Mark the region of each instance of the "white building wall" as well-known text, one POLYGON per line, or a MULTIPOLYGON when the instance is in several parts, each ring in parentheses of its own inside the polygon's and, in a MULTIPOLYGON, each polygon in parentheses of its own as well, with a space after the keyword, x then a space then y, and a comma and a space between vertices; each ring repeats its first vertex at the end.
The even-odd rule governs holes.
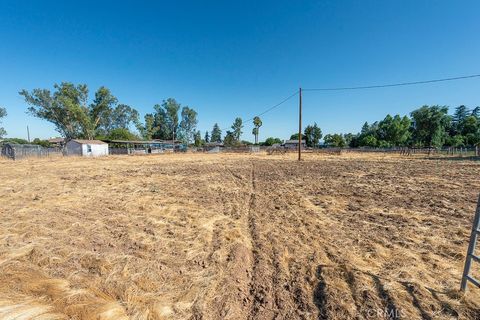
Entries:
POLYGON ((67 150, 67 155, 85 156, 89 157, 104 156, 108 155, 108 144, 82 144, 72 140, 68 142, 66 146, 67 150), (88 149, 90 145, 90 150, 88 149))
POLYGON ((104 156, 108 155, 108 144, 82 144, 82 155, 85 156, 91 157, 104 156), (90 146, 90 151, 88 147, 88 146, 90 146))

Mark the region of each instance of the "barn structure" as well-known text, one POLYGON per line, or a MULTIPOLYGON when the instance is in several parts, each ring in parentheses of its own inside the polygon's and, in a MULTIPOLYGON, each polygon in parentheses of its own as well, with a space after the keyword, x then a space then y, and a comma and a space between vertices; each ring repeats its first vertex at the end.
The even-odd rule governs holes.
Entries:
POLYGON ((51 138, 47 140, 52 147, 62 148, 65 143, 65 140, 66 139, 57 137, 58 138, 51 138))
MULTIPOLYGON (((298 140, 286 140, 284 144, 283 145, 285 148, 291 150, 291 149, 295 150, 298 149, 298 140)), ((306 147, 306 141, 304 140, 302 140, 301 147, 303 149, 307 148, 306 147)))
POLYGON ((168 152, 173 152, 173 148, 177 152, 182 151, 186 151, 187 147, 182 141, 177 140, 173 142, 172 140, 140 140, 136 141, 132 140, 103 140, 109 144, 110 154, 152 154, 168 152))
POLYGON ((224 149, 224 144, 220 142, 209 142, 204 144, 203 150, 210 153, 217 153, 222 152, 220 151, 224 149))
POLYGON ((88 157, 105 156, 109 154, 109 149, 108 144, 102 141, 98 140, 85 140, 75 139, 67 142, 66 147, 66 154, 70 156, 71 155, 84 156, 88 157))

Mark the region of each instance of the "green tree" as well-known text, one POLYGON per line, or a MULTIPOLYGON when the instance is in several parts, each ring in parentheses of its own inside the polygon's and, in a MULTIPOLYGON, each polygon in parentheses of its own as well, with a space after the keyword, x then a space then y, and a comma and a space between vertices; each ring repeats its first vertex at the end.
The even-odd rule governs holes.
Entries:
MULTIPOLYGON (((1 107, 0 108, 0 125, 2 122, 2 118, 5 118, 7 116, 7 112, 5 108, 1 107)), ((6 130, 2 127, 0 127, 0 138, 2 138, 7 134, 6 130)))
POLYGON ((379 143, 381 130, 380 130, 379 126, 379 122, 376 121, 370 125, 366 121, 363 125, 360 133, 356 141, 359 147, 360 146, 377 147, 379 143))
POLYGON ((86 129, 84 134, 88 139, 92 139, 99 135, 106 135, 112 127, 112 118, 113 110, 118 102, 117 98, 113 96, 109 89, 105 87, 100 87, 95 93, 95 98, 89 109, 89 118, 88 125, 86 129))
POLYGON ((180 123, 180 130, 179 135, 185 143, 189 143, 195 140, 196 127, 198 123, 197 116, 197 112, 191 108, 187 106, 182 108, 181 115, 182 119, 180 123))
POLYGON ((405 146, 411 135, 410 130, 411 124, 411 120, 407 116, 401 117, 398 115, 393 116, 387 115, 383 120, 378 123, 378 132, 377 136, 379 137, 380 141, 385 141, 380 143, 386 146, 405 146))
POLYGON ((35 138, 32 142, 32 144, 37 145, 39 145, 43 147, 47 148, 51 146, 50 142, 47 140, 42 140, 38 138, 35 138))
POLYGON ((358 142, 357 135, 350 133, 348 133, 343 135, 346 145, 346 146, 353 147, 358 147, 358 142))
POLYGON ((368 135, 364 135, 359 138, 359 146, 377 147, 378 146, 378 142, 377 138, 374 135, 370 134, 366 134, 368 135))
POLYGON ((465 135, 470 134, 475 134, 478 132, 479 126, 479 122, 476 117, 472 116, 467 116, 463 121, 461 134, 465 135))
POLYGON ((153 114, 150 113, 145 115, 144 119, 145 121, 145 126, 139 125, 138 128, 143 138, 147 140, 151 140, 153 137, 156 131, 154 126, 155 122, 155 118, 153 114))
POLYGON ((218 143, 222 142, 222 139, 221 135, 222 133, 220 128, 218 124, 216 123, 215 123, 212 130, 211 135, 210 141, 212 142, 216 142, 218 143))
POLYGON ((330 147, 345 147, 346 145, 345 141, 342 135, 340 134, 327 134, 326 136, 325 134, 324 140, 325 144, 330 147))
POLYGON ((256 115, 253 119, 254 129, 253 127, 252 134, 254 135, 255 139, 255 144, 258 144, 258 141, 259 129, 262 125, 263 124, 261 118, 257 116, 256 115))
POLYGON ((105 138, 109 140, 138 140, 139 138, 127 128, 116 128, 109 131, 105 138))
POLYGON ((258 128, 254 127, 252 130, 252 134, 254 135, 255 139, 255 144, 257 144, 258 138, 257 139, 258 135, 258 131, 259 132, 258 128))
POLYGON ((480 107, 478 106, 476 107, 472 110, 471 115, 477 118, 477 120, 480 120, 480 107))
POLYGON ((148 129, 146 130, 151 132, 151 138, 157 139, 166 140, 172 139, 172 129, 171 125, 167 121, 167 114, 164 108, 159 104, 155 104, 153 108, 154 108, 154 114, 147 114, 145 117, 145 127, 148 129), (147 124, 147 116, 149 121, 147 124))
POLYGON ((145 117, 145 125, 138 125, 140 133, 142 131, 142 136, 147 139, 153 139, 170 140, 179 138, 189 142, 193 141, 193 136, 197 121, 196 119, 197 115, 196 111, 186 106, 182 108, 182 122, 179 123, 179 116, 178 114, 181 106, 174 98, 168 98, 161 103, 163 104, 155 104, 153 114, 147 114, 145 117))
POLYGON ((370 133, 370 127, 368 123, 369 122, 365 122, 362 127, 361 129, 361 133, 359 134, 363 135, 366 135, 370 133))
POLYGON ((471 146, 479 144, 480 140, 480 123, 478 119, 474 116, 470 115, 465 118, 462 125, 462 130, 461 134, 464 136, 464 140, 467 145, 471 145, 471 146))
POLYGON ((209 133, 207 130, 205 133, 204 139, 206 143, 209 143, 210 141, 209 133))
POLYGON ((194 135, 194 144, 196 147, 200 147, 203 143, 201 136, 201 132, 198 130, 197 130, 194 135))
POLYGON ((83 138, 92 139, 98 136, 107 136, 112 129, 121 128, 127 129, 132 123, 138 126, 138 113, 135 109, 123 104, 118 104, 117 98, 113 96, 109 89, 105 87, 100 87, 95 93, 95 98, 91 104, 87 106, 88 98, 88 88, 85 84, 76 85, 66 82, 59 84, 55 84, 53 94, 47 89, 35 89, 30 92, 23 90, 20 93, 24 98, 28 106, 28 112, 37 117, 48 121, 54 124, 58 132, 66 139, 83 138))
POLYGON ((353 135, 348 145, 353 148, 358 148, 360 145, 360 135, 358 134, 354 135, 353 135))
MULTIPOLYGON (((295 133, 290 136, 290 140, 298 140, 299 138, 299 137, 298 133, 295 133)), ((306 139, 305 138, 302 134, 302 139, 306 139)))
POLYGON ((239 142, 240 140, 241 135, 243 132, 242 133, 243 124, 242 119, 239 117, 237 117, 231 127, 233 131, 232 132, 235 141, 239 142))
POLYGON ((275 144, 281 144, 282 142, 282 140, 278 138, 268 137, 264 142, 260 143, 260 145, 265 146, 271 146, 275 144))
POLYGON ((82 137, 91 130, 91 126, 89 114, 89 110, 87 106, 88 94, 88 88, 85 84, 75 85, 71 83, 64 82, 59 85, 55 83, 53 95, 48 89, 35 89, 30 92, 26 90, 20 91, 20 95, 24 96, 25 101, 28 105, 28 112, 34 116, 48 121, 54 124, 58 132, 66 139, 72 139, 82 137))
POLYGON ((464 141, 466 141, 466 144, 470 146, 480 145, 480 135, 477 133, 469 133, 464 136, 464 141))
POLYGON ((424 106, 411 112, 412 122, 413 140, 416 145, 439 147, 443 146, 444 142, 448 135, 446 131, 450 123, 451 119, 448 113, 448 107, 434 105, 436 106, 424 106))
POLYGON ((162 107, 165 111, 164 116, 165 114, 165 125, 169 130, 169 134, 167 139, 175 140, 178 130, 179 120, 178 113, 181 106, 174 98, 170 98, 162 102, 162 107))
POLYGON ((465 143, 464 138, 462 135, 458 134, 454 136, 450 136, 446 138, 445 145, 453 147, 461 147, 465 146, 465 143))
POLYGON ((456 136, 454 135, 462 134, 463 130, 464 123, 466 119, 468 116, 476 114, 476 110, 469 111, 467 107, 465 105, 461 105, 457 107, 456 107, 454 112, 452 116, 451 115, 451 120, 446 130, 451 137, 456 136))
POLYGON ((238 140, 236 140, 234 133, 231 131, 227 131, 223 141, 224 145, 229 147, 238 145, 238 140))
POLYGON ((90 121, 90 126, 87 135, 88 138, 106 136, 110 135, 112 130, 120 129, 124 129, 128 131, 131 125, 135 125, 138 130, 139 124, 139 114, 137 110, 125 104, 118 104, 118 99, 111 93, 109 89, 105 87, 100 87, 95 94, 95 98, 89 109, 90 121))
POLYGON ((131 107, 125 104, 118 104, 112 111, 111 123, 109 125, 109 130, 120 128, 125 129, 129 129, 132 124, 138 128, 140 123, 139 122, 139 115, 138 111, 131 107))
MULTIPOLYGON (((307 125, 304 130, 304 135, 307 145, 307 146, 312 147, 314 148, 318 146, 321 138, 323 137, 322 132, 320 128, 315 122, 313 125, 307 125)), ((298 133, 297 135, 297 140, 298 138, 298 133)))
POLYGON ((454 131, 454 133, 460 133, 463 131, 463 127, 465 119, 468 117, 470 112, 465 105, 461 105, 457 107, 456 107, 454 113, 452 117, 452 127, 454 131))
POLYGON ((26 139, 16 138, 7 138, 3 140, 3 142, 17 144, 29 144, 29 141, 25 140, 26 139))

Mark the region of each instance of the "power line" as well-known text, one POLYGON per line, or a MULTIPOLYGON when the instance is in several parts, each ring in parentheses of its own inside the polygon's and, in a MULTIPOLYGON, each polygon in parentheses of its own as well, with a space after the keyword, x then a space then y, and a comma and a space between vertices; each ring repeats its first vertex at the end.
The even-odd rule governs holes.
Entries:
MULTIPOLYGON (((472 74, 474 75, 459 76, 455 77, 435 79, 429 80, 418 81, 406 82, 387 84, 373 85, 363 86, 341 87, 319 88, 310 88, 302 89, 302 91, 335 91, 356 90, 369 89, 382 88, 415 85, 442 82, 458 80, 474 78, 480 77, 480 74, 472 74)), ((275 109, 295 96, 300 92, 297 89, 296 91, 280 102, 267 109, 256 115, 256 116, 260 116, 265 114, 275 109)), ((243 123, 248 123, 253 120, 255 116, 251 118, 244 121, 243 123)), ((225 131, 231 127, 226 127, 220 130, 225 131)))
MULTIPOLYGON (((298 94, 299 91, 297 89, 295 92, 280 102, 269 108, 256 115, 251 118, 244 121, 243 123, 247 123, 253 120, 256 116, 260 116, 265 114, 273 110, 289 100, 298 94)), ((221 131, 226 131, 224 130, 230 129, 230 127, 226 127, 226 128, 221 129, 221 131)))
POLYGON ((366 86, 343 87, 321 88, 315 88, 301 89, 304 91, 331 91, 354 90, 369 89, 390 87, 405 86, 423 84, 449 81, 465 79, 480 77, 480 74, 476 74, 472 75, 454 77, 437 79, 420 81, 408 82, 389 84, 374 85, 366 86))

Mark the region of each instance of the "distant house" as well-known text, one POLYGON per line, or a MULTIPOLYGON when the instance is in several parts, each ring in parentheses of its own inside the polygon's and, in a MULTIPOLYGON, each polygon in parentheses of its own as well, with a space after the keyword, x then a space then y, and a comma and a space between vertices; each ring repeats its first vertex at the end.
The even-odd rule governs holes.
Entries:
MULTIPOLYGON (((283 145, 286 149, 298 149, 298 140, 286 140, 283 145)), ((303 149, 305 149, 306 145, 306 141, 304 140, 302 140, 301 147, 303 149)))
POLYGON ((67 142, 66 147, 67 155, 73 155, 91 157, 101 156, 105 156, 109 154, 108 144, 102 141, 98 140, 84 140, 74 139, 67 142))
POLYGON ((64 143, 64 138, 52 138, 47 140, 50 144, 51 146, 56 147, 62 147, 64 143))
POLYGON ((204 144, 204 151, 211 153, 217 153, 221 151, 224 147, 224 144, 220 142, 209 142, 204 144))

